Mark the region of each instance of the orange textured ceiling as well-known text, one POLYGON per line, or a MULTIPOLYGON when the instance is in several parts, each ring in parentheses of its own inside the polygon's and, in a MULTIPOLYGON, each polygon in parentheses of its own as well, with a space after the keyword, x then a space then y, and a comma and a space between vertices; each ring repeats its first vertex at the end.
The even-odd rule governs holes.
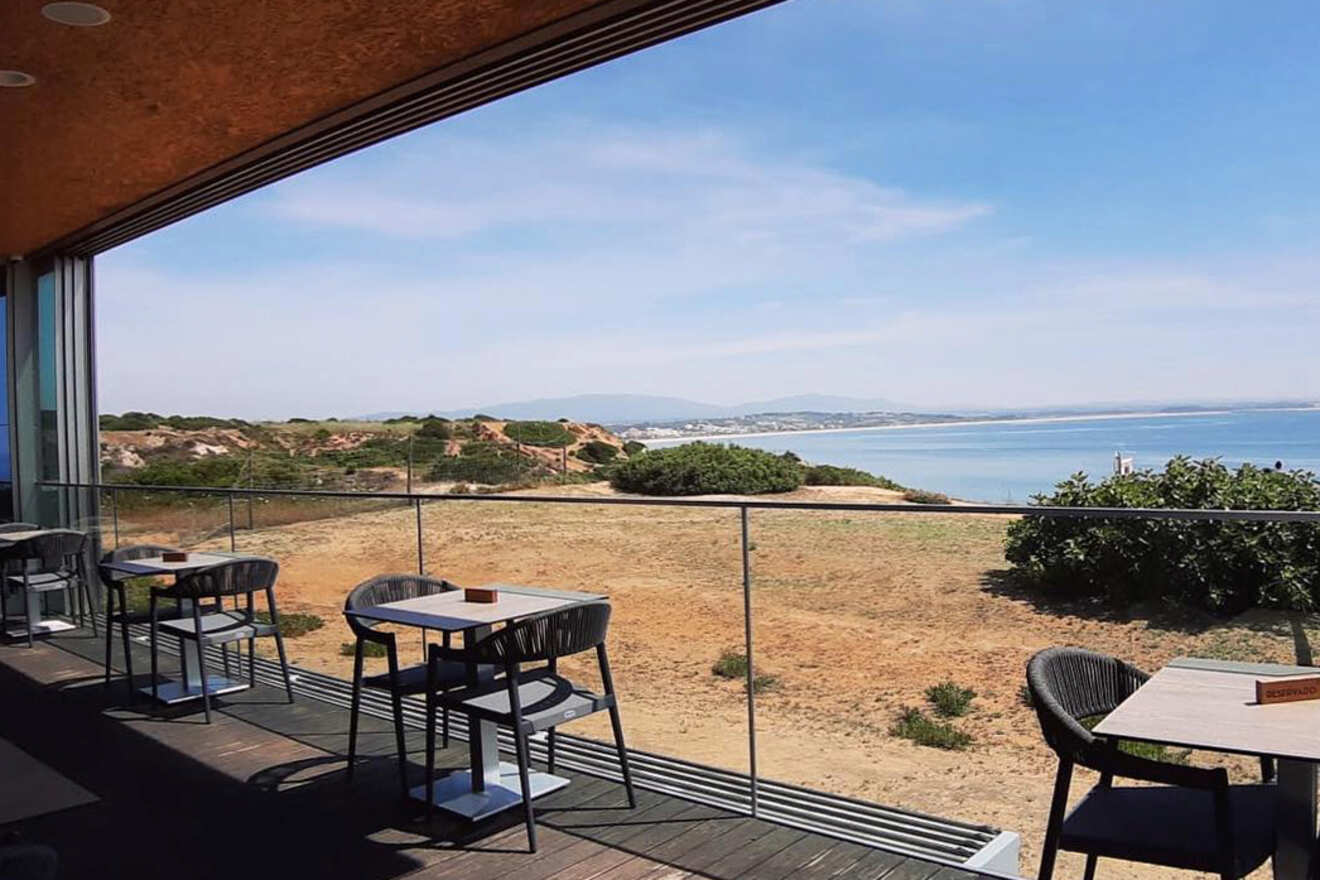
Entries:
POLYGON ((0 4, 0 69, 17 69, 36 76, 36 86, 0 89, 0 257, 29 253, 197 172, 330 112, 595 5, 597 0, 158 0, 104 0, 113 17, 107 25, 88 29, 49 22, 39 13, 44 0, 6 0, 0 4))

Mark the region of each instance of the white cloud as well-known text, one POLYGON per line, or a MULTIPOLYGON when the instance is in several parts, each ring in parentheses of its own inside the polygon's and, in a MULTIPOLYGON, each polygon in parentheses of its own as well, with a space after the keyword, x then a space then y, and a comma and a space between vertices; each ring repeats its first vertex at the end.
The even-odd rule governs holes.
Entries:
POLYGON ((446 240, 537 225, 565 224, 617 239, 633 236, 660 237, 669 240, 697 235, 737 245, 760 242, 884 242, 951 231, 992 212, 985 202, 926 198, 807 162, 760 158, 732 138, 717 132, 629 131, 578 126, 571 135, 531 135, 526 139, 475 143, 455 138, 434 137, 425 156, 417 153, 369 180, 328 177, 297 179, 275 188, 268 208, 279 218, 412 240, 446 240))

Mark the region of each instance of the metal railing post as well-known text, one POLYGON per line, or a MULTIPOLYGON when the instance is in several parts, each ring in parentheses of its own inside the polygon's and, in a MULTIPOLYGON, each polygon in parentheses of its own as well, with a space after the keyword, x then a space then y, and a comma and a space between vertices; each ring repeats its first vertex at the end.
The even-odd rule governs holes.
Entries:
POLYGON ((230 551, 235 553, 236 549, 234 499, 232 492, 227 493, 228 507, 228 523, 230 543, 230 551))
POLYGON ((416 517, 416 530, 417 550, 418 572, 422 575, 426 575, 423 542, 422 516, 421 497, 414 497, 416 517))
POLYGON ((120 542, 119 530, 118 495, 117 489, 111 488, 111 495, 114 542, 115 548, 118 549, 120 542))
POLYGON ((758 817, 758 784, 755 707, 755 677, 752 618, 750 554, 748 519, 748 509, 745 505, 740 507, 742 578, 744 610, 745 644, 747 666, 746 673, 746 686, 748 721, 750 809, 752 817, 758 817))

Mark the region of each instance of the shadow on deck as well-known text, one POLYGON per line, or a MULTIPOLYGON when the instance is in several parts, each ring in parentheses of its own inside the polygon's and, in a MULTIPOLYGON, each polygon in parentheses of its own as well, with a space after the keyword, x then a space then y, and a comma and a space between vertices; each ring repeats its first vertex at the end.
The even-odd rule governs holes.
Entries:
MULTIPOLYGON (((564 880, 701 877, 722 880, 832 877, 866 880, 974 880, 978 875, 751 818, 641 789, 637 810, 629 810, 620 784, 569 772, 573 784, 536 802, 541 849, 530 855, 517 809, 474 825, 438 814, 429 824, 423 819, 420 804, 401 800, 389 724, 364 715, 360 738, 361 762, 351 787, 344 776, 348 712, 334 705, 306 698, 290 706, 279 691, 262 686, 223 698, 212 726, 190 711, 150 712, 144 699, 129 708, 123 678, 104 689, 97 655, 103 643, 77 631, 34 647, 0 645, 0 735, 100 798, 92 803, 21 820, 1 828, 54 847, 61 857, 61 877, 207 878, 312 877, 382 880, 393 877, 564 880)), ((464 742, 437 755, 440 767, 463 767, 467 756, 464 742)), ((421 737, 414 731, 409 736, 414 782, 421 782, 421 737)))

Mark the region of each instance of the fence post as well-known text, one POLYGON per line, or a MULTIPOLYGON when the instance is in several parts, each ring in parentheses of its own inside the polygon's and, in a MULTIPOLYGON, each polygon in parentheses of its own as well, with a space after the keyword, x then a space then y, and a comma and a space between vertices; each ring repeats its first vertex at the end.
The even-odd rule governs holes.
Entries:
POLYGON ((232 492, 227 493, 228 507, 228 521, 230 544, 230 552, 236 552, 235 520, 234 507, 234 498, 232 492))
POLYGON ((426 575, 423 542, 421 497, 414 496, 415 509, 416 513, 416 528, 418 571, 421 575, 426 575))
POLYGON ((748 722, 750 808, 752 817, 758 817, 758 783, 754 681, 755 681, 752 622, 750 552, 748 529, 748 509, 744 504, 740 509, 742 574, 744 610, 745 644, 747 662, 746 683, 748 722))
POLYGON ((117 489, 111 488, 111 495, 114 541, 115 548, 118 549, 120 542, 119 533, 118 498, 117 489))

